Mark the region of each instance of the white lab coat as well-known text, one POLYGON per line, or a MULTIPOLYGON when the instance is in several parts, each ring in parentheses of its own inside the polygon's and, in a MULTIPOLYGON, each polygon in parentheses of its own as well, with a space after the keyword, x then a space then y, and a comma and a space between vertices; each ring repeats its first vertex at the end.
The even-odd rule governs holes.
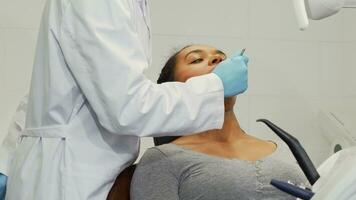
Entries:
POLYGON ((9 127, 7 134, 4 139, 1 146, 0 147, 0 173, 1 173, 7 176, 9 175, 9 167, 13 157, 15 151, 18 144, 20 140, 20 137, 24 129, 25 123, 25 117, 26 113, 28 96, 26 95, 20 102, 17 108, 9 127))
POLYGON ((145 0, 47 0, 40 29, 29 98, 25 129, 11 166, 6 199, 11 200, 49 200, 64 199, 68 200, 87 199, 105 199, 118 173, 137 159, 139 148, 139 136, 150 136, 178 135, 218 128, 222 127, 224 115, 224 99, 222 82, 216 75, 210 74, 188 80, 185 84, 181 83, 154 84, 143 76, 143 70, 148 67, 150 58, 150 45, 149 20, 145 0))

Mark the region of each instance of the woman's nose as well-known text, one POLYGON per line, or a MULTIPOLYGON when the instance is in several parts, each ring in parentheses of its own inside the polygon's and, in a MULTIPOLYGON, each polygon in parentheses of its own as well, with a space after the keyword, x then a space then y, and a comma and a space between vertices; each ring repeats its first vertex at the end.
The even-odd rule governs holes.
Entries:
POLYGON ((220 55, 215 55, 211 57, 209 61, 209 65, 211 65, 211 66, 219 64, 223 59, 220 55))

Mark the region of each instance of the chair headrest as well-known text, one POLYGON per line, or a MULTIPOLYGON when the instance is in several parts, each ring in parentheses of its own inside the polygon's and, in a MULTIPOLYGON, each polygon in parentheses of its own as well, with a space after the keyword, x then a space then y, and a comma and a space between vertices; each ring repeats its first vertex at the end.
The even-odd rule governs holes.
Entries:
POLYGON ((154 137, 154 142, 155 146, 157 146, 169 143, 180 137, 181 136, 166 136, 162 137, 154 137))

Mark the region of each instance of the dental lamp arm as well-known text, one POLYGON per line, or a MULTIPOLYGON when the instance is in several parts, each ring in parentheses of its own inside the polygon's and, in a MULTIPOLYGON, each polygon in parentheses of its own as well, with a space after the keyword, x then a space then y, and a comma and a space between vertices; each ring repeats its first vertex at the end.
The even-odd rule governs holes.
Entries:
POLYGON ((333 15, 337 13, 343 8, 356 8, 356 0, 293 0, 294 7, 297 20, 300 30, 304 30, 308 27, 309 23, 309 19, 314 20, 320 20, 333 15))
POLYGON ((297 20, 298 25, 300 30, 304 30, 309 26, 309 22, 304 0, 293 0, 294 7, 297 20))

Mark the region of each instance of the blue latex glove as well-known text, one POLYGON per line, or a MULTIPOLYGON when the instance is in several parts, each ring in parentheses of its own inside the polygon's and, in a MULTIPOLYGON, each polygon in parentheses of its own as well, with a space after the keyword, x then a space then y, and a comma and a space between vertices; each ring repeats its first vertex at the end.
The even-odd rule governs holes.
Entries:
POLYGON ((247 90, 248 79, 247 72, 247 68, 248 58, 239 52, 235 54, 231 57, 226 59, 217 65, 215 69, 212 72, 216 74, 222 81, 224 89, 224 95, 225 97, 229 97, 237 95, 247 90))
POLYGON ((7 180, 7 176, 0 173, 0 200, 4 200, 5 199, 6 189, 7 180))

